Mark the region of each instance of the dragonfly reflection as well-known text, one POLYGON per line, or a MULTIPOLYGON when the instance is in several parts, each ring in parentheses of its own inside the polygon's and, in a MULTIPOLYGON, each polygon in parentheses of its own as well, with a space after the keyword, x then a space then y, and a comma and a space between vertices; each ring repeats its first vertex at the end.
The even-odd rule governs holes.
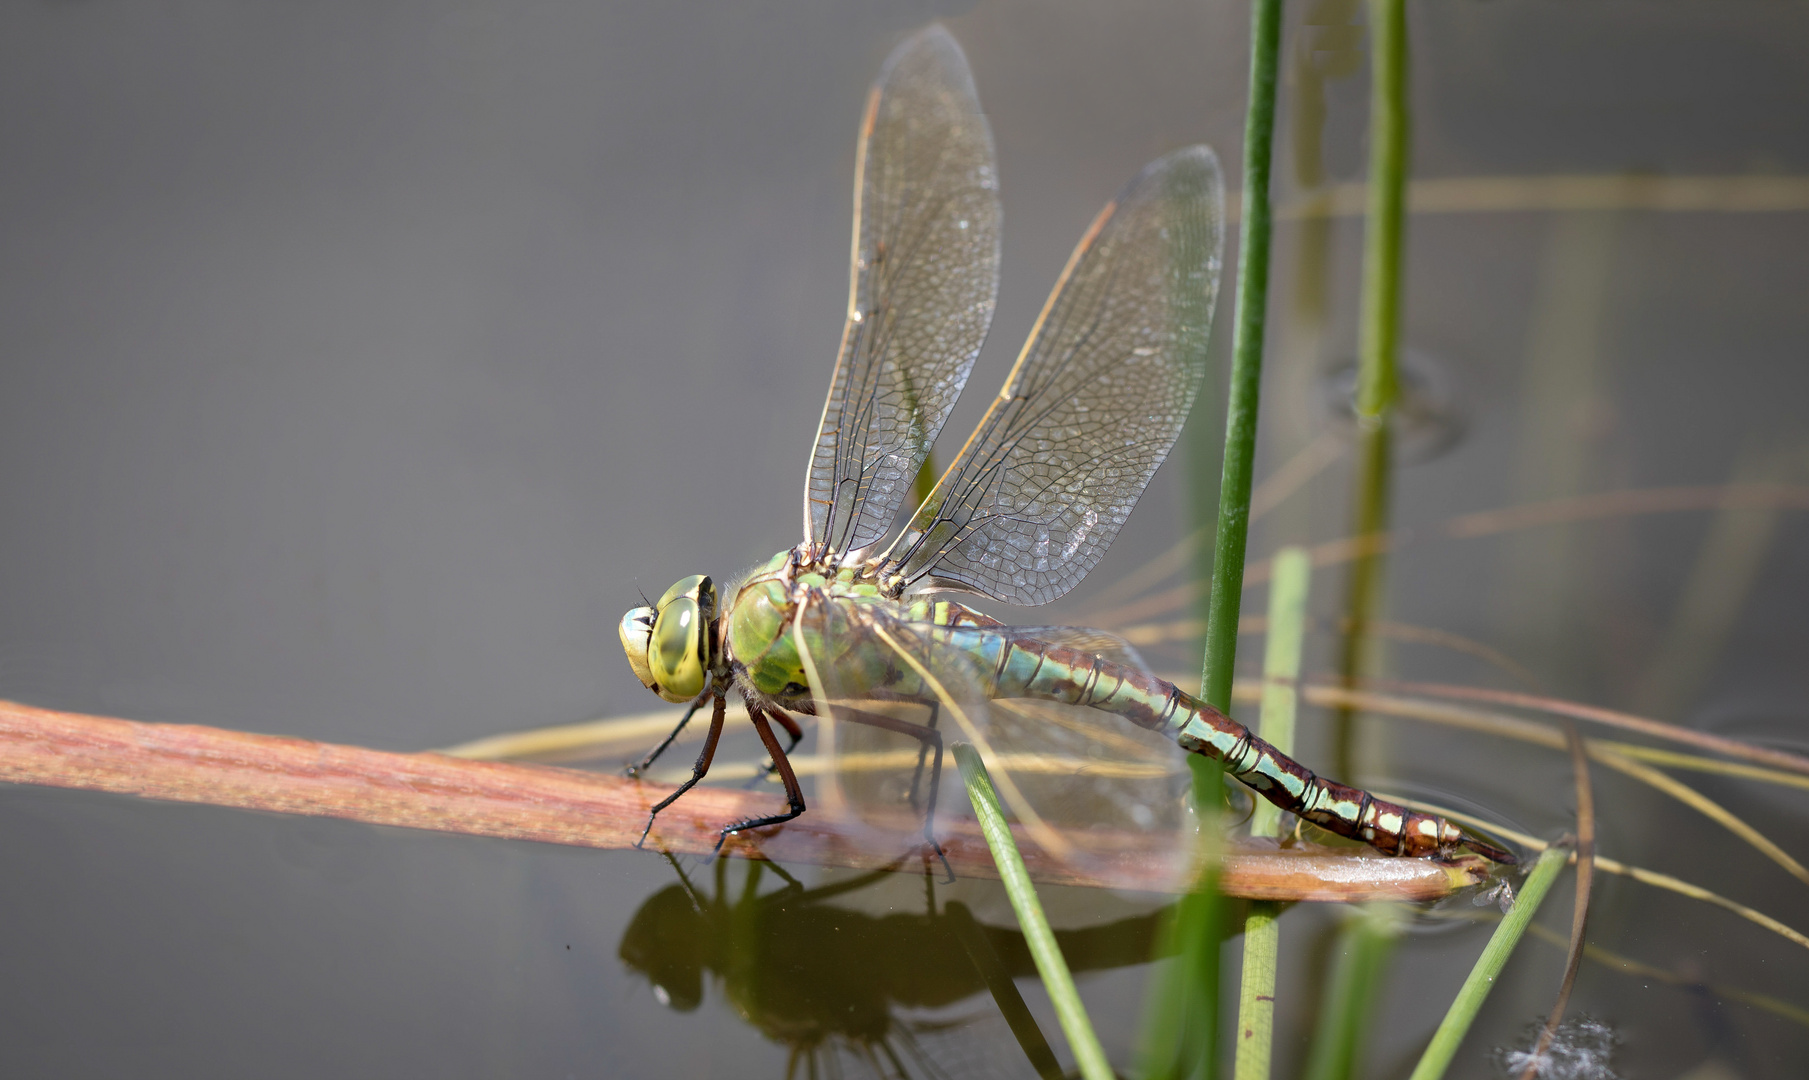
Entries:
MULTIPOLYGON (((617 951, 626 967, 646 978, 661 1002, 678 1011, 696 1010, 704 1000, 706 974, 736 1013, 772 1041, 790 1048, 787 1075, 835 1075, 840 1059, 857 1060, 878 1076, 947 1075, 975 1070, 986 1075, 1058 1076, 1061 1072, 1040 1033, 1019 1034, 1019 1045, 1001 1031, 1000 1010, 980 1004, 967 1016, 901 1020, 900 1011, 945 1010, 1036 970, 1020 932, 977 923, 964 905, 953 901, 915 913, 868 914, 829 903, 895 876, 887 870, 809 889, 789 877, 777 890, 759 891, 768 864, 752 860, 732 897, 728 861, 716 860, 713 891, 707 894, 685 877, 649 897, 630 920, 617 951)), ((1055 932, 1072 969, 1083 972, 1137 965, 1151 960, 1167 908, 1080 929, 1055 932)))

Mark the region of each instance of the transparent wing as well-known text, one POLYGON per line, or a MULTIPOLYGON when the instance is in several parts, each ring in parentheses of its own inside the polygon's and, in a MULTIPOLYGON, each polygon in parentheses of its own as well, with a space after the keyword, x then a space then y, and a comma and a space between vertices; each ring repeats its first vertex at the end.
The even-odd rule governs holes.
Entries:
POLYGON ((997 292, 1000 211, 992 140, 962 51, 945 29, 932 25, 894 50, 869 98, 858 147, 851 296, 839 357, 812 454, 804 503, 804 539, 829 553, 854 553, 888 534, 919 468, 964 384, 990 324, 997 292))
MULTIPOLYGON (((934 725, 947 746, 961 740, 979 749, 1008 812, 1041 851, 1090 878, 1142 889, 1172 886, 1186 871, 1194 850, 1186 798, 1190 777, 1185 754, 1171 741, 1109 713, 1041 699, 988 697, 992 665, 983 638, 999 639, 1015 630, 949 628, 905 621, 883 605, 826 599, 807 604, 798 629, 818 709, 820 746, 831 765, 819 781, 815 799, 826 811, 869 829, 874 842, 908 852, 921 842, 924 814, 932 801, 934 751, 912 733, 934 725)), ((953 756, 945 751, 937 808, 938 836, 946 839, 971 826, 971 812, 953 756)), ((1114 657, 1133 658, 1135 654, 1119 640, 1095 630, 1073 641, 1115 642, 1114 657)))
POLYGON ((1222 184, 1216 157, 1198 145, 1160 159, 1143 170, 1099 216, 1070 259, 1005 387, 887 557, 906 585, 969 591, 1019 605, 1040 605, 1061 596, 1079 582, 1105 551, 1178 435, 1202 380, 1222 252, 1222 184))

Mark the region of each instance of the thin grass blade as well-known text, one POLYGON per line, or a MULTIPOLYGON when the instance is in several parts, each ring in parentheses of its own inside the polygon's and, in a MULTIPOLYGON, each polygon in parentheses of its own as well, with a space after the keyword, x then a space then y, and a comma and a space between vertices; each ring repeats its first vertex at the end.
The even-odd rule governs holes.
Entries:
POLYGON ((967 743, 956 743, 952 749, 976 814, 1029 949, 1075 1057, 1081 1076, 1087 1080, 1114 1080, 1114 1075, 1087 1014, 1007 824, 999 798, 977 751, 967 743))
POLYGON ((1545 897, 1572 854, 1566 846, 1553 845, 1543 852, 1525 882, 1513 908, 1498 926, 1455 998, 1409 1080, 1438 1080, 1444 1075, 1481 1007, 1545 897))

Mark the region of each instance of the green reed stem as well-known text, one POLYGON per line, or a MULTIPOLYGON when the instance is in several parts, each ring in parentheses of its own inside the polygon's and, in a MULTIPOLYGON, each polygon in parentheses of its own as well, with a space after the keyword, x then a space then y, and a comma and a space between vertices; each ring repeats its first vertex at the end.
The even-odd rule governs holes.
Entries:
POLYGON ((1379 418, 1393 407, 1398 395, 1397 360, 1401 303, 1405 191, 1409 134, 1407 98, 1407 47, 1404 0, 1369 0, 1372 63, 1369 181, 1359 338, 1360 366, 1356 405, 1359 419, 1379 418))
POLYGON ((1397 904, 1375 903, 1353 911, 1338 935, 1337 947, 1339 951, 1325 984, 1307 1066, 1302 1075, 1307 1080, 1343 1080, 1356 1075, 1373 1011, 1393 948, 1405 918, 1397 904))
POLYGON ((1409 1080, 1439 1080, 1445 1072, 1506 963, 1571 854, 1569 846, 1554 844, 1543 852, 1522 887, 1513 907, 1497 927, 1456 996, 1409 1080))
POLYGON ((1255 450, 1270 258, 1271 216, 1269 193, 1282 0, 1256 0, 1252 7, 1251 67, 1245 130, 1243 179, 1233 353, 1217 529, 1211 570, 1212 590, 1208 601, 1203 683, 1203 699, 1220 710, 1229 710, 1241 600, 1255 450))
MULTIPOLYGON (((1306 607, 1311 570, 1310 554, 1303 547, 1288 547, 1275 554, 1270 589, 1262 703, 1258 732, 1283 754, 1292 754, 1306 607)), ((1284 905, 1260 900, 1251 904, 1245 919, 1245 936, 1234 1070, 1235 1080, 1267 1080, 1271 1073, 1274 996, 1279 947, 1279 918, 1284 905)), ((1274 837, 1279 829, 1281 811, 1267 800, 1257 800, 1250 826, 1251 836, 1274 837)))
POLYGON ((1088 1080, 1114 1080, 1114 1073, 1094 1031, 1005 818, 1003 809, 984 764, 972 745, 956 742, 952 748, 983 834, 990 849, 1028 947, 1073 1053, 1081 1076, 1088 1080))
MULTIPOLYGON (((1224 712, 1230 708, 1252 486, 1265 325, 1271 234, 1269 192, 1282 6, 1280 0, 1255 0, 1252 6, 1250 80, 1246 116, 1238 272, 1234 318, 1233 357, 1215 539, 1209 572, 1212 585, 1207 604, 1202 690, 1204 700, 1224 712)), ((1188 1075, 1207 1079, 1217 1075, 1220 954, 1226 906, 1217 889, 1216 810, 1223 800, 1222 769, 1198 756, 1191 757, 1194 800, 1206 846, 1203 875, 1195 891, 1180 902, 1171 934, 1180 954, 1150 1004, 1143 1047, 1148 1077, 1188 1075)))
MULTIPOLYGON (((1306 608, 1311 572, 1311 556, 1305 547, 1290 546, 1277 551, 1272 564, 1261 708, 1257 732, 1284 755, 1293 753, 1301 660, 1307 620, 1306 608)), ((1282 811, 1267 799, 1258 799, 1249 825, 1252 836, 1276 837, 1282 811)))
MULTIPOLYGON (((1371 71, 1368 198, 1360 307, 1359 366, 1355 403, 1360 445, 1353 535, 1369 538, 1387 531, 1391 490, 1392 414, 1399 393, 1398 361, 1400 338, 1405 192, 1408 163, 1407 46, 1404 0, 1369 0, 1371 71)), ((1371 643, 1367 625, 1380 614, 1386 561, 1380 552, 1362 554, 1352 567, 1346 609, 1352 625, 1346 637, 1340 666, 1347 682, 1368 673, 1371 643)), ((1346 781, 1355 776, 1354 712, 1341 708, 1334 722, 1334 769, 1346 781)))
MULTIPOLYGON (((1347 686, 1370 674, 1377 645, 1370 626, 1381 617, 1386 580, 1387 561, 1384 553, 1364 551, 1351 564, 1346 597, 1346 629, 1339 657, 1339 669, 1347 686)), ((1372 426, 1361 425, 1358 434, 1358 477, 1352 535, 1377 538, 1387 533, 1390 515, 1392 440, 1391 425, 1386 414, 1372 426)), ((1336 775, 1349 782, 1357 783, 1356 710, 1343 705, 1335 711, 1333 725, 1333 767, 1336 775)))

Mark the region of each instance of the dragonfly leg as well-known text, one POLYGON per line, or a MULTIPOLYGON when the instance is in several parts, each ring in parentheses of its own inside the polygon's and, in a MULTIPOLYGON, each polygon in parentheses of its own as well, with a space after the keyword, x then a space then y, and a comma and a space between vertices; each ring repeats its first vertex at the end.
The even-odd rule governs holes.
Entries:
MULTIPOLYGON (((781 725, 786 731, 790 739, 784 750, 787 757, 803 739, 803 730, 796 720, 784 711, 770 706, 768 712, 770 717, 781 725)), ((758 787, 764 780, 779 771, 776 762, 769 760, 763 771, 756 774, 746 786, 747 790, 758 787)))
POLYGON ((800 785, 785 752, 780 746, 768 720, 769 711, 750 702, 747 706, 750 718, 761 740, 771 756, 785 789, 788 802, 788 810, 780 814, 748 819, 733 823, 722 830, 715 849, 718 853, 729 836, 740 831, 784 823, 802 814, 806 808, 800 785))
MULTIPOLYGON (((877 714, 851 709, 843 709, 859 722, 910 735, 920 740, 920 749, 908 797, 912 810, 920 808, 919 793, 926 760, 933 742, 924 736, 923 731, 937 732, 940 713, 940 702, 936 700, 923 701, 915 697, 890 695, 882 696, 876 693, 878 700, 906 702, 925 706, 929 711, 928 719, 924 724, 918 725, 877 714)), ((935 795, 933 788, 930 801, 934 805, 935 795)), ((940 755, 939 740, 936 744, 940 755)))
POLYGON ((714 702, 710 727, 704 746, 694 764, 692 776, 652 808, 642 834, 635 845, 638 849, 643 845, 658 814, 697 784, 708 772, 722 732, 725 718, 726 697, 717 697, 714 702))
MULTIPOLYGON (((1516 865, 1518 861, 1517 856, 1466 831, 1458 847, 1465 848, 1494 862, 1505 865, 1516 865)), ((1508 900, 1511 907, 1511 894, 1508 900)))
MULTIPOLYGON (((919 786, 924 771, 925 761, 931 746, 929 740, 921 742, 919 754, 912 781, 909 797, 913 809, 918 807, 919 786)), ((925 726, 932 731, 938 730, 940 702, 929 702, 929 717, 925 726)), ((933 807, 936 797, 933 781, 929 804, 933 807)), ((939 760, 942 746, 938 740, 936 747, 939 760)))
MULTIPOLYGON (((715 694, 714 688, 706 688, 690 705, 685 714, 667 737, 638 763, 627 767, 624 771, 629 778, 637 778, 655 762, 680 734, 703 703, 715 694)), ((715 696, 719 707, 723 699, 719 696, 715 696)))
MULTIPOLYGON (((945 852, 935 837, 934 820, 944 750, 942 736, 934 725, 937 714, 932 702, 931 725, 918 724, 897 718, 844 706, 837 706, 836 713, 852 721, 908 735, 921 741, 919 770, 925 756, 933 750, 927 805, 925 811, 923 833, 926 842, 943 862, 949 881, 953 880, 953 871, 948 866, 945 852)), ((916 779, 913 780, 912 805, 916 808, 916 779)))

